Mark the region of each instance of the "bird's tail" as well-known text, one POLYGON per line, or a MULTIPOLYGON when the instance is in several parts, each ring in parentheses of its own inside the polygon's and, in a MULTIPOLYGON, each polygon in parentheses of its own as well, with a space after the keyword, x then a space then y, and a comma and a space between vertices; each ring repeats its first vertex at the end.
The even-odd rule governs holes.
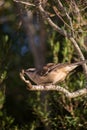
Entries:
POLYGON ((85 63, 87 63, 87 60, 85 60, 77 62, 73 63, 68 64, 70 63, 61 64, 63 63, 57 64, 55 66, 51 67, 52 68, 48 70, 47 73, 57 68, 59 69, 64 68, 68 71, 71 71, 76 68, 76 67, 85 63))
POLYGON ((75 63, 70 64, 72 65, 81 65, 85 63, 87 63, 87 60, 83 60, 75 63))

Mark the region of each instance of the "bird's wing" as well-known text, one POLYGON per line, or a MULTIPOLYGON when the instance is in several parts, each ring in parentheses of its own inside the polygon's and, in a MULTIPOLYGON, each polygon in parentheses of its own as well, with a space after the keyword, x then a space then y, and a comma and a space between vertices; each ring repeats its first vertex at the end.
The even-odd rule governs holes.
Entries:
POLYGON ((43 72, 42 75, 43 76, 47 75, 48 73, 56 69, 61 68, 65 65, 61 63, 57 64, 53 63, 48 63, 47 65, 43 67, 42 72, 43 72))
MULTIPOLYGON (((77 67, 77 66, 87 62, 87 60, 81 61, 75 63, 71 63, 71 64, 70 63, 59 63, 59 64, 55 64, 55 63, 49 63, 44 66, 43 67, 41 71, 37 71, 38 74, 39 74, 40 76, 44 76, 47 75, 49 72, 53 71, 53 70, 56 71, 57 69, 62 69, 63 68, 63 69, 67 67, 69 67, 70 69, 69 69, 70 71, 73 70, 75 67, 77 67), (72 68, 70 68, 71 66, 72 68)), ((68 68, 67 68, 68 69, 68 68)), ((67 71, 68 71, 68 70, 67 71)))

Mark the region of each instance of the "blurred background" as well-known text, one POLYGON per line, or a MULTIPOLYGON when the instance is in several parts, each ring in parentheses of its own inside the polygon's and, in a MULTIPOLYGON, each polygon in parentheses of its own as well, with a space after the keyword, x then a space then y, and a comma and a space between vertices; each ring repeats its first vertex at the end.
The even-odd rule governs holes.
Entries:
MULTIPOLYGON (((11 0, 1 0, 0 3, 0 130, 58 130, 64 130, 68 129, 70 130, 75 129, 73 130, 87 129, 87 96, 76 98, 78 99, 68 99, 62 94, 55 91, 43 92, 33 92, 28 90, 26 85, 20 78, 19 74, 22 69, 26 69, 32 67, 41 68, 45 64, 51 62, 59 63, 72 62, 78 61, 78 55, 70 41, 54 30, 42 17, 40 13, 36 7, 23 5, 24 4, 14 2, 11 0)), ((76 90, 85 87, 86 81, 83 71, 82 67, 80 66, 72 73, 67 77, 66 83, 61 83, 62 87, 67 85, 72 92, 76 90)), ((48 1, 44 0, 43 7, 49 11, 50 11, 50 16, 56 24, 60 25, 61 28, 66 29, 63 22, 60 18, 56 16, 53 10, 52 6, 57 4, 56 2, 48 1)), ((79 45, 86 59, 87 57, 87 32, 82 33, 80 31, 78 36, 78 40, 81 41, 79 45)), ((83 20, 87 23, 87 2, 79 0, 78 4, 83 10, 82 14, 84 14, 84 18, 83 20)), ((76 30, 79 29, 79 22, 75 24, 76 20, 73 16, 73 22, 76 30)), ((84 22, 84 26, 80 26, 85 30, 87 29, 87 25, 84 22)), ((68 4, 65 0, 64 4, 68 9, 68 4)), ((62 16, 65 20, 66 20, 66 16, 62 16)), ((33 1, 28 1, 31 2, 33 1)))

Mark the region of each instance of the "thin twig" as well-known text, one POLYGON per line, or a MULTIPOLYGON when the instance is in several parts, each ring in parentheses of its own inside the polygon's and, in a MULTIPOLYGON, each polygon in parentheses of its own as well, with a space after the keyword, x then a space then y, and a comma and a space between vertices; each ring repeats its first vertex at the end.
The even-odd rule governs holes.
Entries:
POLYGON ((42 14, 42 15, 54 29, 64 36, 68 37, 67 34, 68 33, 64 30, 63 30, 52 21, 49 16, 47 12, 45 11, 41 5, 40 3, 38 6, 38 7, 40 11, 42 14), (44 17, 44 16, 45 16, 46 17, 44 17))
POLYGON ((66 10, 66 9, 63 5, 60 0, 58 0, 58 5, 61 9, 61 10, 66 16, 71 26, 72 26, 71 18, 66 10))
POLYGON ((13 1, 24 4, 30 6, 35 6, 35 5, 29 2, 26 2, 17 0, 13 0, 13 1))
POLYGON ((54 5, 53 8, 56 14, 61 20, 70 30, 74 31, 75 30, 71 30, 73 29, 65 22, 63 18, 59 15, 58 10, 54 5))
MULTIPOLYGON (((69 38, 70 40, 73 44, 75 48, 78 53, 78 55, 79 55, 81 60, 85 60, 84 56, 81 51, 81 50, 78 45, 74 38, 72 37, 69 38)), ((87 65, 85 64, 82 65, 83 67, 86 78, 87 80, 87 65)))

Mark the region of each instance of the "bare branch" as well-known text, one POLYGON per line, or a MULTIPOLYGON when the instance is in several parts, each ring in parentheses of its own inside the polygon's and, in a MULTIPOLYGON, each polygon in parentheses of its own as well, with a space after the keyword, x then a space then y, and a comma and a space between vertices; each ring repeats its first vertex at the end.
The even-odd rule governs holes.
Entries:
POLYGON ((52 27, 57 31, 64 36, 68 37, 67 36, 67 32, 64 30, 63 30, 53 22, 50 18, 48 14, 43 8, 40 3, 38 6, 38 7, 40 11, 41 12, 43 17, 45 16, 45 18, 52 27))
POLYGON ((58 0, 58 5, 61 9, 62 11, 66 16, 68 20, 72 30, 73 30, 73 27, 71 17, 69 16, 69 12, 68 14, 65 8, 62 4, 60 0, 58 0))
POLYGON ((40 86, 36 85, 32 85, 32 88, 29 90, 40 91, 48 91, 52 90, 61 92, 62 93, 68 98, 74 98, 87 94, 87 88, 85 88, 78 90, 74 92, 70 92, 66 89, 60 86, 51 85, 47 86, 43 87, 45 86, 42 86, 38 85, 40 86))
MULTIPOLYGON (((78 53, 78 55, 79 55, 81 60, 85 60, 84 56, 81 51, 81 50, 78 45, 74 38, 72 37, 69 38, 70 40, 73 44, 75 48, 78 53)), ((85 64, 82 65, 83 67, 86 78, 87 80, 87 65, 85 64)))
POLYGON ((16 2, 17 2, 30 6, 35 6, 35 5, 29 2, 27 2, 16 0, 12 0, 16 2))
POLYGON ((53 8, 56 14, 61 20, 70 30, 75 31, 71 28, 72 27, 68 25, 60 15, 58 12, 58 10, 54 5, 53 8))

